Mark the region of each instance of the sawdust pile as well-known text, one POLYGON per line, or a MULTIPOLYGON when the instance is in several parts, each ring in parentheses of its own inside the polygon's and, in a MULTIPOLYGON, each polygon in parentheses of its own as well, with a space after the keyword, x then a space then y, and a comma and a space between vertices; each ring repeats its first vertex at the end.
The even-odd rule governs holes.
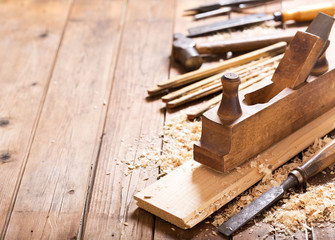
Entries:
POLYGON ((201 132, 201 121, 188 121, 185 114, 181 114, 171 119, 163 128, 163 131, 160 135, 163 141, 163 150, 155 148, 154 145, 150 147, 143 152, 137 160, 137 164, 138 164, 144 167, 154 164, 155 166, 160 168, 160 171, 163 175, 173 170, 187 161, 192 160, 193 158, 193 144, 199 140, 201 132))
MULTIPOLYGON (((335 181, 324 185, 307 185, 306 193, 301 193, 289 192, 284 199, 280 201, 269 210, 265 215, 264 222, 270 223, 275 231, 291 234, 291 231, 307 228, 321 222, 328 221, 335 221, 335 181)), ((218 226, 234 215, 273 186, 279 186, 287 177, 288 173, 305 162, 316 152, 332 140, 327 136, 322 139, 318 139, 302 154, 302 158, 297 157, 276 170, 272 174, 270 169, 264 168, 258 170, 266 175, 261 182, 246 191, 234 200, 225 208, 223 213, 214 216, 213 225, 218 226)), ((334 174, 334 166, 330 166, 326 171, 323 171, 324 174, 334 174)))

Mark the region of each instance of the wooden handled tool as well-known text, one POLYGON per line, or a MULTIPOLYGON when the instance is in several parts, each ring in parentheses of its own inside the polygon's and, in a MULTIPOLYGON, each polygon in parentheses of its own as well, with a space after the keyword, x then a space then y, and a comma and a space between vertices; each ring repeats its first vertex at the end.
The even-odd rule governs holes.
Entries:
POLYGON ((325 3, 321 3, 313 5, 308 5, 297 8, 296 9, 292 9, 280 12, 275 12, 274 14, 277 18, 281 18, 277 20, 279 20, 284 22, 290 20, 299 21, 297 22, 309 21, 313 20, 317 15, 320 12, 332 16, 335 14, 335 5, 331 2, 327 2, 325 3))
MULTIPOLYGON (((272 56, 276 55, 285 51, 287 44, 286 42, 281 42, 274 44, 267 47, 250 52, 231 59, 225 61, 213 67, 201 70, 196 70, 161 82, 157 84, 160 88, 159 90, 162 91, 163 89, 179 87, 196 81, 202 78, 210 76, 223 71, 226 69, 240 65, 251 61, 257 59, 261 57, 272 56)), ((148 90, 149 94, 151 90, 148 90)))
POLYGON ((316 154, 307 162, 303 165, 290 172, 288 178, 279 186, 271 188, 257 199, 250 204, 219 227, 219 232, 227 236, 231 235, 250 220, 262 211, 269 207, 283 196, 287 190, 305 182, 309 178, 320 172, 335 162, 335 140, 334 140, 316 154))
POLYGON ((189 71, 199 69, 203 62, 201 55, 199 54, 220 54, 225 53, 229 51, 234 52, 245 52, 250 51, 268 46, 276 43, 282 41, 289 43, 291 39, 292 39, 296 32, 288 32, 277 34, 250 37, 246 39, 232 39, 221 41, 209 42, 205 42, 196 44, 194 40, 183 35, 184 34, 176 33, 174 36, 173 50, 172 51, 174 59, 180 63, 185 69, 189 71))
POLYGON ((300 7, 299 8, 283 11, 279 11, 275 12, 272 16, 262 13, 258 14, 254 14, 248 15, 244 17, 232 19, 223 22, 219 22, 207 25, 200 26, 188 29, 189 34, 188 37, 194 37, 220 31, 243 26, 254 24, 258 24, 269 20, 282 21, 294 20, 299 22, 304 21, 310 21, 314 19, 320 11, 321 12, 331 16, 335 15, 335 6, 331 1, 326 3, 322 3, 300 7))
MULTIPOLYGON (((334 18, 322 13, 320 13, 310 25, 307 29, 306 33, 298 31, 294 38, 292 40, 272 79, 273 83, 266 88, 252 93, 246 96, 247 101, 254 97, 253 103, 263 103, 267 102, 275 96, 285 88, 288 87, 292 89, 298 88, 305 82, 319 58, 324 52, 328 45, 328 38, 334 22, 334 18)), ((318 67, 318 70, 328 70, 327 62, 323 62, 326 66, 325 69, 318 67)))

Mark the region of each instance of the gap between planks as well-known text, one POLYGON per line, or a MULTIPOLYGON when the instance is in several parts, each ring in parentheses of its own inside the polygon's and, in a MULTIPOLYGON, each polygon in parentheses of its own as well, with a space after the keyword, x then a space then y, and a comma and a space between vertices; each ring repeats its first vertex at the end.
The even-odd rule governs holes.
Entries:
MULTIPOLYGON (((96 153, 96 138, 100 137, 99 129, 101 129, 101 116, 104 116, 105 108, 102 103, 103 102, 98 95, 100 89, 102 93, 102 96, 107 95, 111 85, 108 78, 107 69, 113 60, 113 28, 117 28, 117 25, 103 25, 104 21, 109 20, 111 14, 107 9, 116 7, 114 5, 105 5, 104 8, 91 8, 91 5, 77 1, 75 2, 75 11, 70 12, 74 19, 79 21, 71 21, 71 28, 66 28, 65 43, 62 44, 60 51, 62 53, 59 56, 52 79, 73 80, 63 83, 68 88, 75 87, 71 91, 62 91, 62 85, 53 84, 46 99, 48 107, 44 107, 41 118, 31 152, 34 158, 28 161, 29 168, 27 167, 23 182, 25 187, 20 187, 19 194, 22 193, 19 199, 19 205, 17 204, 13 207, 20 209, 15 211, 15 218, 10 220, 11 231, 7 231, 8 238, 23 238, 23 236, 34 235, 37 239, 39 234, 41 239, 48 235, 59 239, 72 237, 78 231, 82 209, 77 208, 82 207, 77 203, 85 199, 84 194, 77 197, 79 201, 74 200, 78 194, 86 192, 88 178, 85 178, 86 173, 89 173, 89 165, 95 159, 91 157, 96 153), (44 169, 42 160, 48 161, 51 165, 48 167, 57 169, 55 175, 59 174, 64 171, 65 176, 52 179, 58 181, 53 185, 51 180, 50 186, 55 188, 54 192, 46 190, 39 195, 40 185, 45 184, 45 181, 41 181, 37 184, 32 183, 38 180, 31 177, 32 172, 27 176, 27 170, 36 169, 37 172, 44 169), (39 152, 37 145, 48 145, 48 137, 59 137, 59 143, 69 141, 65 148, 73 153, 77 158, 66 154, 67 150, 64 151, 64 148, 54 152, 53 156, 51 149, 55 150, 57 144, 45 148, 41 147, 39 152), (95 32, 95 36, 78 42, 88 45, 83 51, 82 44, 76 44, 77 49, 74 48, 70 55, 65 54, 67 48, 74 42, 78 43, 77 39, 80 34, 91 34, 91 31, 98 27, 99 31, 95 32), (50 198, 52 197, 49 209, 36 209, 45 204, 36 204, 32 206, 29 200, 38 202, 35 198, 45 198, 44 203, 47 205, 50 198), (73 168, 80 161, 81 166, 78 168, 82 170, 85 166, 87 170, 75 180, 70 178, 75 175, 76 168, 73 168), (87 67, 85 57, 78 61, 78 59, 83 52, 89 56, 93 56, 91 59, 100 59, 96 61, 90 61, 91 64, 87 67), (50 148, 49 156, 41 158, 41 163, 38 162, 39 157, 45 153, 40 153, 50 148), (62 62, 72 63, 72 68, 65 68, 66 71, 62 71, 62 62), (71 104, 64 104, 65 101, 73 101, 73 106, 78 107, 75 110, 67 109, 71 104), (42 229, 37 225, 43 225, 44 215, 47 211, 47 220, 42 229), (73 128, 67 126, 62 128, 58 125, 75 123, 73 128), (83 15, 85 8, 89 8, 92 15, 83 15), (74 81, 82 76, 78 75, 88 70, 76 85, 74 81), (52 110, 57 109, 57 103, 60 106, 58 117, 52 110), (104 45, 107 54, 94 54, 102 51, 104 45), (91 76, 95 71, 100 70, 97 78, 91 76), (78 124, 82 123, 84 125, 79 135, 78 124), (67 192, 67 188, 72 186, 77 191, 67 192), (63 159, 61 163, 57 156, 56 159, 52 159, 55 155, 60 154, 59 158, 63 159), (55 213, 53 204, 61 208, 55 213), (54 128, 49 128, 52 122, 57 122, 54 128), (79 155, 83 152, 89 152, 82 158, 79 155), (102 111, 95 113, 100 110, 92 104, 97 104, 102 111), (57 129, 64 133, 57 136, 57 129), (55 226, 50 226, 54 222, 58 222, 56 229, 55 226), (64 190, 59 183, 67 182, 64 184, 64 190), (100 62, 106 60, 107 64, 99 64, 100 62), (30 215, 30 221, 23 220, 30 215), (81 70, 73 74, 72 70, 81 70), (63 113, 68 119, 62 119, 63 113), (21 196, 28 195, 27 200, 21 196), (67 58, 69 61, 58 60, 67 58), (86 90, 91 90, 87 96, 86 90), (59 199, 58 194, 64 195, 59 199), (85 99, 91 101, 86 104, 85 99), (51 131, 56 134, 50 136, 51 131), (35 194, 29 192, 31 188, 35 194), (84 84, 93 84, 89 87, 84 84), (62 107, 62 104, 67 105, 67 107, 62 107), (77 116, 82 113, 82 118, 77 116), (44 113, 51 109, 48 114, 44 113), (80 64, 73 64, 78 61, 80 64), (67 77, 66 72, 70 71, 67 77), (84 131, 91 128, 91 131, 84 131), (74 31, 76 28, 80 32, 74 31), (85 66, 81 68, 81 63, 85 66), (66 222, 60 218, 66 219, 66 222), (93 63, 98 64, 96 67, 93 63), (35 187, 37 193, 34 192, 35 187), (29 210, 30 206, 33 210, 29 210), (89 94, 92 94, 91 99, 89 94), (78 185, 78 190, 75 185, 78 185), (72 207, 68 208, 73 203, 72 207), (64 99, 58 97, 64 97, 64 99), (86 159, 86 165, 84 161, 86 159)), ((98 5, 104 3, 101 1, 97 3, 98 5)), ((43 179, 43 170, 40 177, 43 179)), ((52 178, 53 174, 49 176, 52 178)))
POLYGON ((125 19, 126 19, 128 2, 130 0, 123 0, 121 17, 120 24, 120 33, 117 40, 116 47, 118 49, 116 54, 110 65, 110 69, 109 78, 112 79, 110 86, 107 87, 108 90, 106 92, 107 97, 106 110, 102 113, 102 117, 100 119, 104 121, 98 125, 102 128, 97 132, 102 134, 97 137, 99 144, 96 145, 96 149, 93 155, 94 163, 93 161, 92 167, 89 178, 89 182, 87 188, 87 194, 86 194, 84 207, 82 215, 80 227, 78 233, 78 239, 83 239, 85 232, 87 217, 92 195, 92 189, 94 185, 94 182, 96 175, 97 166, 99 163, 100 154, 105 135, 104 131, 106 127, 106 125, 109 108, 114 80, 115 71, 120 54, 120 50, 121 40, 123 36, 125 19))
MULTIPOLYGON (((46 81, 39 105, 36 112, 35 119, 33 122, 28 139, 26 149, 24 154, 23 154, 21 166, 18 166, 18 174, 15 186, 14 187, 12 196, 10 204, 5 219, 3 226, 1 226, 0 239, 4 239, 11 216, 15 203, 16 199, 20 186, 29 154, 36 132, 41 114, 49 87, 52 76, 53 71, 58 57, 58 53, 61 45, 71 9, 72 9, 73 1, 70 1, 66 6, 67 9, 65 15, 64 13, 65 18, 63 23, 59 23, 60 27, 60 35, 58 43, 54 53, 53 60, 51 60, 51 67, 45 81, 46 81)), ((62 18, 58 16, 59 21, 61 22, 62 18)), ((30 19, 26 19, 27 21, 32 20, 30 19)), ((35 6, 29 6, 33 8, 35 6)), ((50 6, 51 9, 54 6, 50 6)), ((64 7, 63 10, 64 12, 64 7)))

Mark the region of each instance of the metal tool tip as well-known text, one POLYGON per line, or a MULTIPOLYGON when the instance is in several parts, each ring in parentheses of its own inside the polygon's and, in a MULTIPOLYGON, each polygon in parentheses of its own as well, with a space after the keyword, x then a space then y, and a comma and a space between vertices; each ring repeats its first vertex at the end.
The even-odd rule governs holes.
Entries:
POLYGON ((192 11, 197 12, 199 11, 199 8, 190 8, 192 9, 188 9, 184 10, 184 12, 188 12, 192 11))
POLYGON ((227 226, 221 225, 218 229, 218 231, 227 237, 231 236, 234 232, 235 231, 231 231, 233 230, 227 226))

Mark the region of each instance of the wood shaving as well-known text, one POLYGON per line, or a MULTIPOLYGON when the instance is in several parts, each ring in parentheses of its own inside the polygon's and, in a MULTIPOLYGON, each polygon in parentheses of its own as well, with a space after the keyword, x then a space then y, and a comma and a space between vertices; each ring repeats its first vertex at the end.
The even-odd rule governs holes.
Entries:
MULTIPOLYGON (((309 226, 316 226, 317 223, 321 223, 326 221, 335 222, 335 181, 322 185, 308 185, 305 193, 301 193, 289 192, 284 199, 279 202, 265 213, 265 218, 263 221, 271 224, 273 228, 271 231, 277 231, 286 233, 288 235, 295 231, 305 229, 309 226)), ((297 157, 276 170, 273 174, 268 175, 270 167, 260 168, 266 175, 261 182, 246 191, 226 206, 222 214, 217 214, 214 218, 213 225, 218 226, 240 211, 241 209, 249 204, 273 186, 279 186, 287 177, 288 173, 305 162, 319 150, 333 139, 326 136, 322 139, 316 139, 314 143, 302 154, 302 159, 297 157)), ((257 158, 249 164, 255 167, 263 161, 257 158)), ((330 166, 327 171, 330 172, 335 166, 330 166)))
MULTIPOLYGON (((269 234, 273 234, 273 232, 290 234, 297 230, 307 229, 323 222, 335 222, 335 181, 322 185, 312 185, 308 184, 306 193, 299 193, 289 192, 284 198, 265 213, 265 218, 261 220, 272 225, 269 228, 269 234)), ((151 148, 142 153, 136 162, 140 167, 155 166, 159 166, 161 171, 161 176, 165 175, 179 166, 188 161, 193 159, 193 143, 199 140, 201 133, 201 121, 189 121, 184 114, 180 114, 165 125, 160 136, 164 142, 164 150, 151 148)), ((321 148, 331 141, 332 139, 326 136, 322 139, 316 139, 314 143, 298 157, 291 160, 273 172, 272 166, 268 165, 265 159, 261 159, 259 155, 250 162, 250 166, 258 170, 266 176, 256 185, 243 193, 228 204, 224 209, 222 213, 215 215, 212 224, 216 226, 220 225, 273 186, 279 186, 287 177, 288 173, 305 162, 321 148)), ((327 174, 334 174, 335 168, 333 165, 323 172, 327 174)), ((256 218, 255 222, 260 221, 256 218)))
POLYGON ((150 147, 145 150, 139 157, 136 162, 142 167, 152 166, 160 168, 160 178, 186 162, 193 159, 193 144, 200 139, 201 131, 201 121, 188 121, 185 114, 181 114, 171 119, 163 128, 163 131, 160 136, 164 142, 164 149, 162 150, 155 147, 150 147))

